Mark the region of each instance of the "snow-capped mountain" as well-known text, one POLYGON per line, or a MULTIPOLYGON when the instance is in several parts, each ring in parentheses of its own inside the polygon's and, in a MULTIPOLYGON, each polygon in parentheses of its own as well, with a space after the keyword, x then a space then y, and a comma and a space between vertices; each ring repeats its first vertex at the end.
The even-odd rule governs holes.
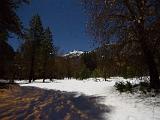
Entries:
POLYGON ((69 57, 74 57, 82 55, 84 52, 82 51, 77 50, 73 50, 73 51, 67 53, 63 55, 64 57, 71 56, 69 57))

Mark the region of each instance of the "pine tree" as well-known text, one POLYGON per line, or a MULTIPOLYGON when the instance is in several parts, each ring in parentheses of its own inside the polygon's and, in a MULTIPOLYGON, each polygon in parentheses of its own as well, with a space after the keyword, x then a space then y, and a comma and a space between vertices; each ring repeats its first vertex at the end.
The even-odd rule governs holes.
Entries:
POLYGON ((55 47, 53 45, 52 33, 49 27, 44 31, 44 35, 42 36, 44 36, 42 41, 41 42, 41 49, 40 47, 41 51, 41 54, 40 52, 42 59, 42 69, 43 73, 42 71, 43 76, 42 74, 43 80, 43 82, 45 82, 47 69, 48 62, 50 57, 53 59, 55 58, 53 58, 55 54, 55 47))
MULTIPOLYGON (((35 69, 36 57, 38 53, 37 52, 41 43, 41 42, 43 39, 43 28, 41 20, 39 15, 35 15, 30 22, 29 30, 27 32, 25 38, 24 52, 26 52, 29 56, 30 65, 28 66, 30 66, 29 75, 29 81, 30 83, 33 79, 34 82, 35 78, 35 69)), ((27 55, 26 57, 28 57, 27 55)))

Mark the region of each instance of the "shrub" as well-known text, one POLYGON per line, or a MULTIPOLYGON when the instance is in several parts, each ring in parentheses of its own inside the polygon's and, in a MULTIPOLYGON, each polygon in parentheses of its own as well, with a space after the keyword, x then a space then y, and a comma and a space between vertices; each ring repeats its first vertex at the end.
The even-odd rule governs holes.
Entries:
POLYGON ((149 82, 141 82, 138 84, 131 84, 131 83, 127 81, 128 82, 116 82, 114 86, 116 89, 117 90, 120 92, 128 92, 132 93, 138 90, 145 94, 148 92, 151 92, 151 90, 149 82))
POLYGON ((80 75, 80 79, 83 79, 81 80, 89 78, 91 74, 90 70, 86 68, 85 68, 81 71, 80 75))
POLYGON ((97 78, 97 77, 101 77, 102 75, 101 76, 101 71, 99 69, 95 69, 92 73, 92 77, 97 78))
POLYGON ((125 82, 116 82, 114 86, 116 89, 117 90, 121 92, 128 92, 132 93, 133 91, 133 89, 134 85, 133 85, 129 82, 127 80, 126 84, 125 82))
POLYGON ((114 86, 116 89, 117 90, 121 92, 124 92, 124 85, 125 87, 124 82, 116 82, 114 86))

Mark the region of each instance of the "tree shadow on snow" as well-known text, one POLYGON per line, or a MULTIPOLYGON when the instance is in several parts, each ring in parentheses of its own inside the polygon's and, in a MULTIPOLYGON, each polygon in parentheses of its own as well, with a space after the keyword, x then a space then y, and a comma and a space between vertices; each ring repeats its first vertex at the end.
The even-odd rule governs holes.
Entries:
POLYGON ((3 110, 0 105, 0 118, 4 118, 7 117, 11 119, 15 119, 20 120, 25 118, 27 120, 32 120, 36 119, 45 120, 104 120, 104 114, 108 113, 110 112, 110 108, 106 106, 99 103, 99 101, 103 100, 103 97, 86 96, 84 95, 77 96, 76 93, 71 93, 58 91, 50 90, 45 90, 33 87, 22 87, 20 92, 16 93, 12 96, 11 101, 7 100, 7 102, 1 98, 0 99, 0 103, 1 105, 5 104, 7 107, 3 106, 3 110), (14 101, 18 102, 16 103, 18 104, 10 104, 14 101), (15 112, 13 113, 8 111, 12 111, 12 108, 15 112), (7 106, 10 106, 9 109, 7 106))

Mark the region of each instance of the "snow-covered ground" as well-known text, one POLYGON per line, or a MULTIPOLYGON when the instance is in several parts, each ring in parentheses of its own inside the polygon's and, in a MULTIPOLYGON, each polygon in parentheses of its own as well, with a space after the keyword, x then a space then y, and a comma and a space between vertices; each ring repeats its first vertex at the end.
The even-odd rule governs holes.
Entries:
MULTIPOLYGON (((116 77, 112 78, 108 79, 109 80, 104 82, 102 78, 98 79, 101 81, 94 81, 96 80, 92 78, 85 80, 77 80, 73 79, 69 80, 68 79, 60 80, 56 80, 53 82, 48 81, 50 80, 46 80, 47 83, 42 83, 42 80, 37 80, 36 82, 29 84, 19 84, 22 86, 32 86, 41 88, 46 89, 51 89, 64 91, 71 92, 77 92, 77 96, 81 95, 82 94, 98 96, 102 96, 105 98, 102 102, 101 100, 100 102, 110 107, 112 112, 106 115, 106 119, 113 120, 160 120, 160 97, 144 97, 140 96, 137 94, 125 94, 127 93, 120 94, 116 91, 114 87, 113 87, 116 81, 126 81, 126 80, 120 77, 116 77)), ((133 79, 132 82, 137 82, 136 79, 133 79)), ((20 81, 19 83, 24 83, 24 81, 20 81)))

